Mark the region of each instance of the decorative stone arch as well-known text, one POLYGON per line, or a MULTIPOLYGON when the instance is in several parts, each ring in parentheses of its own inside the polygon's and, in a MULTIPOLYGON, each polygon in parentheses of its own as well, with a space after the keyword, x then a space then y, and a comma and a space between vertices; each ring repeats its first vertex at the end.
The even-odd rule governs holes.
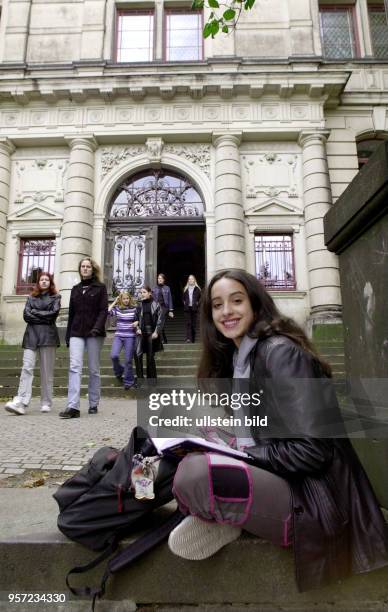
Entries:
POLYGON ((368 160, 370 156, 379 145, 381 143, 388 140, 388 130, 369 130, 364 130, 356 134, 357 155, 360 169, 368 160))
MULTIPOLYGON (((203 219, 206 230, 209 224, 211 229, 206 232, 206 242, 207 264, 213 267, 211 259, 214 255, 214 226, 212 222, 214 206, 213 195, 209 176, 193 163, 170 152, 163 152, 158 163, 152 162, 147 154, 138 155, 115 168, 111 170, 96 189, 95 214, 93 248, 93 256, 103 262, 112 262, 112 249, 111 242, 117 238, 109 239, 110 233, 107 227, 111 227, 110 212, 113 199, 121 184, 144 172, 160 169, 167 173, 187 178, 201 198, 203 205, 203 219)), ((132 217, 127 219, 128 223, 143 225, 149 217, 132 217)), ((106 268, 106 277, 113 277, 112 268, 106 268)), ((166 217, 166 221, 174 222, 174 217, 166 217)))

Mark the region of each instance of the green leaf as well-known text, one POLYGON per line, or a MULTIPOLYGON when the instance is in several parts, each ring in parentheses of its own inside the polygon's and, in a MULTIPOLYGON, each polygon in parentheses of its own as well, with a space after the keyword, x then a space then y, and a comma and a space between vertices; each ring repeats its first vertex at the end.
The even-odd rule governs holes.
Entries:
POLYGON ((217 20, 213 20, 210 24, 211 28, 211 33, 212 39, 219 31, 219 23, 217 20))
POLYGON ((211 34, 212 32, 211 27, 211 23, 206 23, 203 30, 203 36, 204 38, 208 38, 211 34))
POLYGON ((236 12, 235 10, 228 8, 223 14, 223 18, 228 21, 228 20, 232 20, 235 18, 236 12))
POLYGON ((202 10, 204 6, 204 0, 193 0, 191 7, 194 10, 202 10))
POLYGON ((229 27, 226 25, 225 24, 222 28, 222 32, 227 33, 229 32, 229 27))
POLYGON ((210 8, 219 8, 219 2, 216 0, 208 0, 208 4, 210 8))
POLYGON ((253 6, 255 4, 255 0, 245 0, 244 6, 245 10, 250 10, 253 6))

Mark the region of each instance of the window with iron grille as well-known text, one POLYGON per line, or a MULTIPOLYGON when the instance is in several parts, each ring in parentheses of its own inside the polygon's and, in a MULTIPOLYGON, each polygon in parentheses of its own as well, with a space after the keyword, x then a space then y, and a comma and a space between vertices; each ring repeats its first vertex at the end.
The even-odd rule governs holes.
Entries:
POLYGON ((16 294, 28 294, 36 282, 40 272, 45 271, 53 274, 54 270, 55 252, 56 246, 54 238, 46 237, 48 238, 22 238, 20 242, 19 263, 16 290, 16 294))
POLYGON ((255 241, 256 277, 263 283, 265 287, 271 290, 295 290, 296 286, 295 276, 293 238, 291 234, 255 234, 255 241))
POLYGON ((165 14, 165 57, 166 61, 198 61, 203 59, 202 15, 202 12, 179 10, 168 10, 165 14))
POLYGON ((151 62, 154 58, 154 14, 152 10, 130 10, 126 11, 118 11, 117 15, 116 46, 116 56, 117 62, 151 62))
POLYGON ((369 22, 374 56, 377 58, 386 59, 388 58, 388 24, 387 17, 384 6, 380 5, 380 6, 368 6, 369 18, 369 22))
POLYGON ((351 6, 326 6, 320 6, 320 30, 324 57, 328 59, 350 59, 358 56, 357 40, 356 33, 354 15, 354 8, 351 6))

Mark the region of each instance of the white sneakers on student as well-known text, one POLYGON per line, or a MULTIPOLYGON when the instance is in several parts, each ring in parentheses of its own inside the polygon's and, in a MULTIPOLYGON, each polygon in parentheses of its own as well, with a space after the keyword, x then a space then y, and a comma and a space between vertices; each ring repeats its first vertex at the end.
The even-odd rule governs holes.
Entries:
POLYGON ((13 400, 8 401, 5 405, 5 410, 6 410, 11 413, 17 415, 24 415, 25 413, 26 406, 22 403, 18 397, 14 397, 13 400))
POLYGON ((219 524, 215 522, 206 522, 194 516, 187 516, 170 534, 168 544, 171 551, 178 556, 182 557, 189 560, 201 560, 209 557, 216 553, 221 548, 239 537, 241 533, 241 528, 225 524, 219 524))
POLYGON ((51 411, 51 407, 47 405, 42 405, 41 409, 39 410, 43 413, 47 413, 51 411))

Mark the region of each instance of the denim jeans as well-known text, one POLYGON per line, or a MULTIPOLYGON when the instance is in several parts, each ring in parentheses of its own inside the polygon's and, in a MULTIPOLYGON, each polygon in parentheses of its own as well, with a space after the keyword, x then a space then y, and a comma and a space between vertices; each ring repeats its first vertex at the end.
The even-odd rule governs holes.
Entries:
POLYGON ((123 376, 124 385, 129 386, 134 385, 134 377, 132 363, 136 341, 136 337, 121 337, 115 335, 113 339, 111 354, 112 363, 114 372, 117 377, 123 376), (125 361, 125 367, 120 362, 119 356, 122 349, 124 349, 125 361))
POLYGON ((89 337, 85 338, 71 337, 69 346, 70 352, 69 380, 68 387, 68 398, 67 407, 79 410, 80 404, 80 397, 84 350, 86 349, 88 356, 88 368, 89 372, 88 389, 88 394, 89 406, 93 407, 98 406, 100 398, 100 352, 105 338, 100 337, 89 337))

